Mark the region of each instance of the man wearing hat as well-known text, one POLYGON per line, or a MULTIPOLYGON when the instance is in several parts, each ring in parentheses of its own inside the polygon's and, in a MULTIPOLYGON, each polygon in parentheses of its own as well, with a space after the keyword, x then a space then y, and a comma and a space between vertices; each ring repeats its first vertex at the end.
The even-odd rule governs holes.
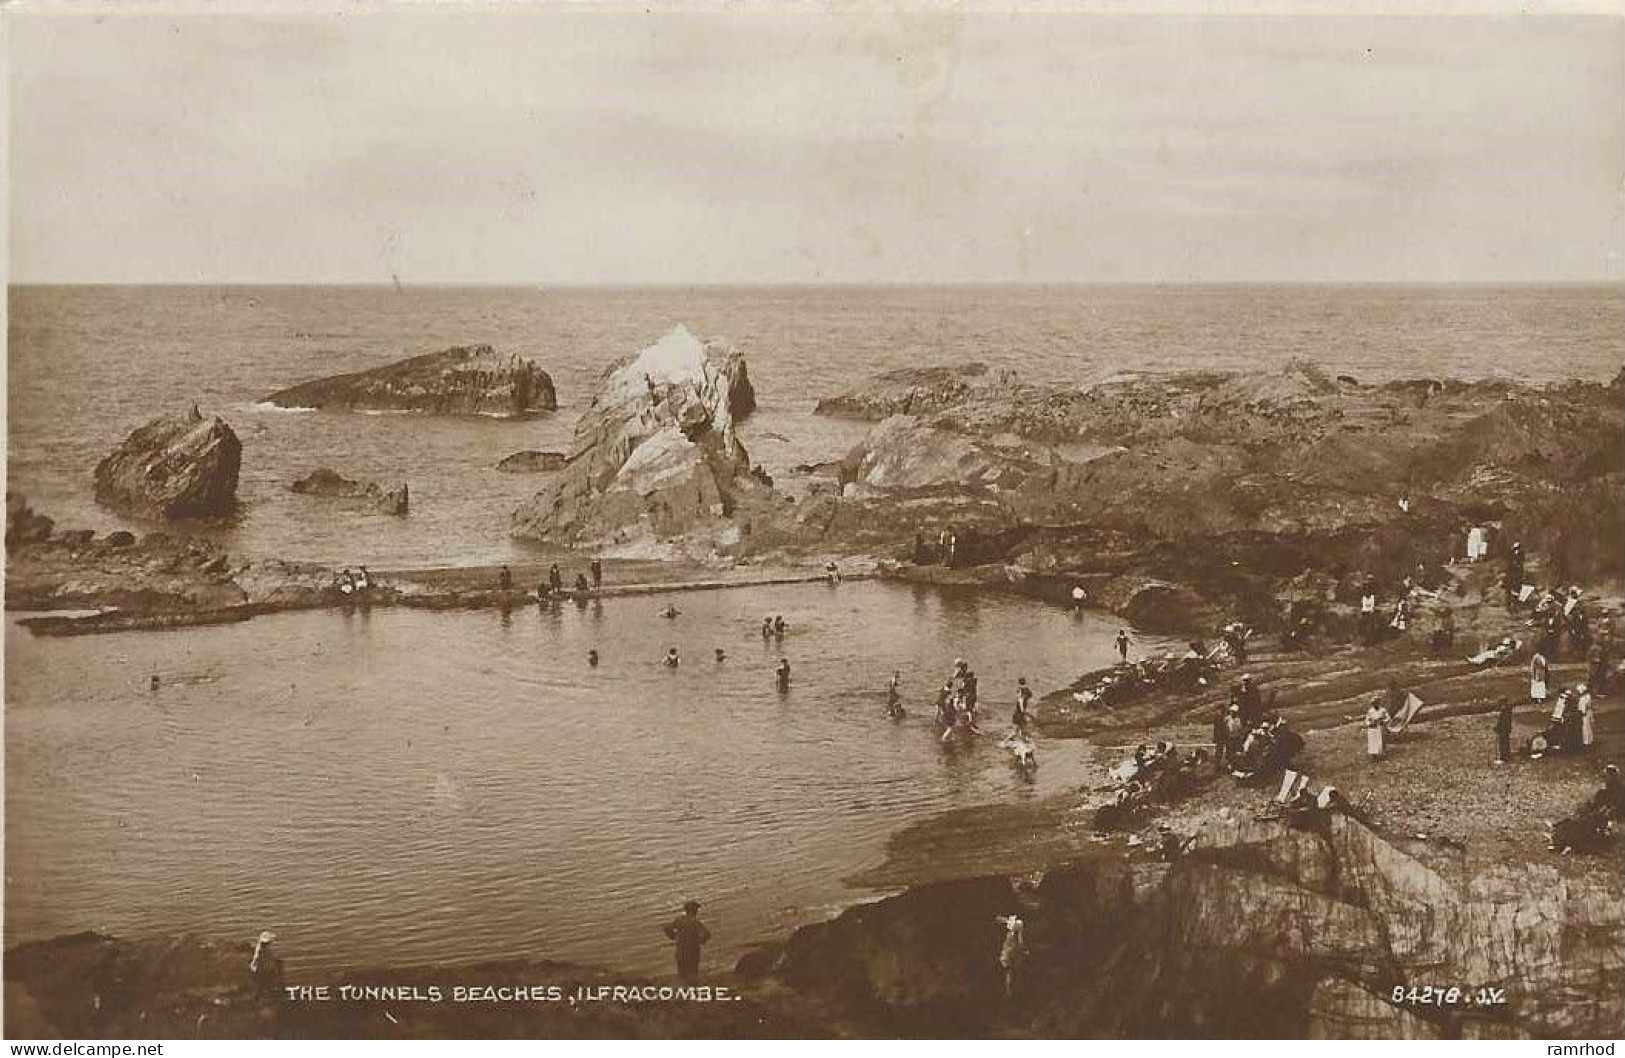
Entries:
POLYGON ((683 914, 675 919, 664 928, 665 935, 675 942, 675 957, 679 977, 687 982, 698 978, 701 947, 710 940, 709 930, 700 922, 697 916, 700 906, 699 902, 691 899, 683 905, 683 914))

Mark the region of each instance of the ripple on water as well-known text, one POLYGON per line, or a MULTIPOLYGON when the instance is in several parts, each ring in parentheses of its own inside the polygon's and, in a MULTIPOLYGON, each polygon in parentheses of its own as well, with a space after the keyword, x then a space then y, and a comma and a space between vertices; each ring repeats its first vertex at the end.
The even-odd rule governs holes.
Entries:
POLYGON ((94 927, 127 934, 185 929, 225 935, 275 930, 295 972, 342 965, 473 960, 520 954, 663 971, 667 955, 657 927, 690 894, 704 900, 720 965, 749 945, 859 896, 839 880, 881 861, 887 836, 904 824, 953 807, 1059 791, 1076 776, 1077 748, 1054 744, 1033 785, 1022 784, 990 739, 971 753, 946 754, 936 741, 926 698, 957 655, 974 661, 996 730, 1010 710, 1017 674, 1044 690, 1109 660, 1116 619, 1072 616, 1025 600, 854 582, 836 590, 788 586, 698 593, 685 599, 681 620, 663 621, 649 599, 614 599, 589 612, 444 613, 286 614, 211 629, 38 640, 11 624, 7 630, 7 931, 18 941, 94 927), (899 668, 912 716, 898 724, 882 719, 885 682, 899 668), (761 613, 784 614, 795 633, 764 650, 757 634, 761 613), (776 693, 771 670, 782 649, 796 667, 790 693, 776 693), (213 681, 169 681, 155 695, 144 684, 151 673, 211 673, 213 681), (657 662, 669 644, 689 659, 674 673, 657 662), (589 646, 605 658, 598 670, 583 663, 589 646))

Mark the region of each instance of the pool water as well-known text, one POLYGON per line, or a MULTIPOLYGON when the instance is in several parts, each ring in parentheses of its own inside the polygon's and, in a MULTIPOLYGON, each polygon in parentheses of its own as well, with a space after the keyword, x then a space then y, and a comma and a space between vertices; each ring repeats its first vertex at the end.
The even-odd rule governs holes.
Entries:
POLYGON ((1087 744, 1040 741, 1038 773, 1025 780, 998 746, 1021 675, 1041 694, 1110 659, 1116 619, 1072 614, 1014 597, 864 582, 751 588, 499 612, 300 613, 185 631, 44 639, 8 624, 6 683, 7 943, 90 929, 125 935, 190 931, 241 939, 272 929, 292 974, 342 966, 472 961, 524 955, 664 973, 670 954, 658 928, 688 896, 700 899, 715 939, 706 960, 720 969, 749 946, 867 895, 841 880, 883 860, 886 837, 907 823, 959 806, 1051 794, 1078 784, 1087 744), (928 698, 960 655, 976 667, 991 724, 980 744, 953 752, 937 743, 928 698), (897 723, 883 718, 886 681, 900 670, 910 717, 897 723), (759 637, 762 616, 782 613, 790 628, 782 644, 759 637), (782 653, 794 667, 789 691, 780 694, 771 671, 782 653), (659 664, 669 645, 684 659, 675 671, 659 664), (668 600, 683 611, 675 620, 658 616, 668 600))

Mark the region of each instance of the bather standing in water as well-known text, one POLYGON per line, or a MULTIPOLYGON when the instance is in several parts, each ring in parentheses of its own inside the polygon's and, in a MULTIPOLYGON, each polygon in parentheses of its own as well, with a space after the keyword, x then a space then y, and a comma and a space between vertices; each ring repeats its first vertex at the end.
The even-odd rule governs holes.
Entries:
POLYGON ((781 657, 775 669, 778 689, 782 692, 789 690, 791 670, 790 664, 786 658, 781 657))
POLYGON ((673 669, 677 668, 680 663, 680 659, 677 647, 674 646, 669 648, 668 652, 662 662, 665 667, 673 669))
POLYGON ((782 615, 776 615, 773 620, 772 628, 774 637, 781 640, 785 636, 786 624, 782 615))
POLYGON ((587 653, 587 661, 590 667, 597 668, 600 660, 597 649, 589 649, 587 653))
MULTIPOLYGON (((498 581, 498 587, 500 591, 507 592, 512 590, 513 582, 511 571, 507 565, 500 566, 498 581)), ((346 570, 346 577, 348 577, 348 570, 346 570)))
POLYGON ((895 671, 888 684, 886 713, 889 718, 896 719, 902 718, 906 713, 901 703, 900 682, 900 671, 895 671))
POLYGON ((1012 715, 1012 724, 1018 733, 1025 736, 1031 721, 1030 705, 1033 693, 1027 684, 1025 677, 1018 677, 1017 700, 1015 709, 1012 715))

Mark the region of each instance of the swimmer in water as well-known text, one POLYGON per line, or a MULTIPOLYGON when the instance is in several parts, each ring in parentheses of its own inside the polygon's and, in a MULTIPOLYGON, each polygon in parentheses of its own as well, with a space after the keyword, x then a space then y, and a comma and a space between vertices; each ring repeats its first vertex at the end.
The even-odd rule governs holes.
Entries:
POLYGON ((785 633, 786 624, 781 614, 773 618, 773 633, 776 639, 782 639, 785 633))
POLYGON ((726 660, 726 654, 723 648, 715 648, 715 662, 720 663, 726 660))
POLYGON ((597 649, 589 649, 587 653, 587 662, 590 667, 598 667, 600 659, 597 649))
POLYGON ((897 719, 905 716, 905 710, 901 703, 900 682, 900 672, 894 672, 888 686, 886 714, 889 718, 897 719))
POLYGON ((659 612, 659 616, 668 619, 673 619, 679 616, 681 611, 673 605, 668 605, 659 612))
POLYGON ((790 664, 786 658, 781 657, 776 668, 777 683, 780 690, 783 691, 789 689, 791 669, 790 664))
POLYGON ((665 667, 676 669, 680 663, 678 651, 676 647, 671 647, 662 662, 665 667))
POLYGON ((761 635, 764 641, 771 639, 773 632, 773 622, 771 617, 764 617, 762 624, 761 635))
POLYGON ((149 689, 156 692, 160 686, 160 677, 156 674, 150 675, 149 685, 149 689))

